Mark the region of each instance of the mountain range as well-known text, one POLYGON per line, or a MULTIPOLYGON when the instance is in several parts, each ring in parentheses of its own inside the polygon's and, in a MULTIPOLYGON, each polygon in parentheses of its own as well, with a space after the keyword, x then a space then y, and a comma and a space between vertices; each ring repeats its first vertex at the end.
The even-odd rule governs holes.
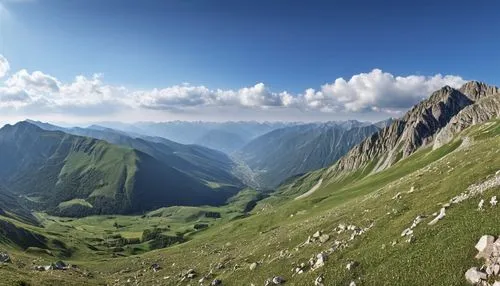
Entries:
POLYGON ((280 128, 258 137, 247 144, 237 152, 233 156, 247 165, 254 173, 254 180, 259 187, 274 188, 286 179, 304 173, 329 166, 346 153, 355 145, 380 129, 376 125, 357 122, 348 124, 339 124, 331 122, 320 124, 306 124, 280 128))
MULTIPOLYGON (((294 285, 465 285, 477 278, 484 286, 500 280, 489 257, 484 255, 497 238, 500 209, 497 200, 500 189, 500 89, 473 80, 459 88, 443 87, 409 110, 400 118, 374 124, 357 122, 301 124, 282 126, 255 136, 229 154, 196 145, 175 143, 154 133, 144 134, 98 126, 70 129, 33 121, 4 126, 0 132, 0 246, 9 252, 14 263, 0 265, 3 283, 27 285, 94 285, 128 283, 151 285, 186 285, 196 283, 232 285, 282 283, 294 285), (57 274, 50 267, 40 272, 33 271, 33 264, 52 263, 56 259, 67 259, 80 265, 57 274), (274 187, 270 190, 255 190, 244 186, 252 179, 274 187), (95 215, 81 218, 60 217, 95 215)), ((227 135, 213 132, 214 142, 227 135)))

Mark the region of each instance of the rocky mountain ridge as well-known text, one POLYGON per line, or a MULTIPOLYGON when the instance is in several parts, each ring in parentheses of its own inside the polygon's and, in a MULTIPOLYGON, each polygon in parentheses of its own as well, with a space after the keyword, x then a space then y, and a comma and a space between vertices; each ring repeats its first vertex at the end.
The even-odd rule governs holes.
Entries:
MULTIPOLYGON (((474 119, 483 121, 498 116, 498 107, 497 100, 500 92, 499 88, 475 81, 471 81, 456 89, 446 86, 435 92, 427 99, 416 105, 401 118, 394 120, 392 124, 371 136, 353 148, 334 165, 330 167, 329 172, 335 174, 352 171, 366 167, 372 162, 370 171, 377 172, 385 169, 401 159, 408 157, 421 147, 433 143, 439 132, 449 124, 452 120, 473 123, 474 119), (464 110, 460 117, 453 119, 464 110), (473 112, 477 115, 467 116, 473 112)), ((438 140, 444 140, 445 134, 444 132, 438 140)), ((453 132, 453 127, 447 127, 451 130, 445 132, 453 132)), ((462 123, 463 128, 468 124, 462 123)))

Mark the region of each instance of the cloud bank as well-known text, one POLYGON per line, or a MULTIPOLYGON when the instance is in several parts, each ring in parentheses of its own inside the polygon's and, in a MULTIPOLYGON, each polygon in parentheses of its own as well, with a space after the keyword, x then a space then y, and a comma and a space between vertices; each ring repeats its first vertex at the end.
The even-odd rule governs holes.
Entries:
POLYGON ((114 114, 131 112, 138 114, 153 111, 157 114, 187 113, 192 114, 204 114, 208 110, 221 110, 225 109, 253 111, 281 114, 289 109, 303 113, 350 114, 352 118, 364 113, 377 113, 382 117, 393 116, 410 107, 444 85, 458 87, 466 82, 462 77, 454 75, 441 75, 425 76, 419 75, 397 76, 378 69, 355 75, 349 79, 339 78, 318 88, 308 88, 303 93, 293 94, 286 91, 272 91, 263 83, 237 89, 211 89, 207 87, 188 84, 145 90, 133 90, 120 86, 106 84, 101 74, 95 74, 89 77, 80 75, 70 82, 62 82, 55 77, 39 71, 30 72, 24 69, 11 73, 8 60, 0 55, 0 111, 10 115, 33 117, 40 115, 55 114, 62 116, 84 117, 103 116, 113 119, 114 114))

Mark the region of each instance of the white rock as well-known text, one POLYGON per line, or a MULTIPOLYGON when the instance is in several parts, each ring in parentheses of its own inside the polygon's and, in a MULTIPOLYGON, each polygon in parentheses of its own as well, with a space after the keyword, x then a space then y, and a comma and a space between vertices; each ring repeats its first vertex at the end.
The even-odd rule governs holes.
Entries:
POLYGON ((320 242, 323 243, 327 242, 329 239, 330 238, 329 235, 325 234, 324 234, 320 236, 319 239, 320 242))
POLYGON ((481 282, 481 280, 486 280, 487 278, 487 277, 486 273, 481 272, 476 268, 478 267, 472 267, 465 273, 465 277, 467 281, 473 284, 476 284, 481 282))
POLYGON ((493 285, 491 286, 500 286, 500 281, 495 281, 493 285))
POLYGON ((251 270, 255 270, 257 267, 259 265, 255 262, 253 263, 249 266, 250 271, 251 270))
POLYGON ((323 276, 321 275, 319 276, 315 279, 314 285, 317 286, 324 286, 323 282, 322 284, 323 280, 323 276))
POLYGON ((493 271, 494 275, 498 275, 500 272, 500 266, 499 264, 495 264, 493 267, 493 271))
POLYGON ((488 247, 489 246, 494 243, 495 239, 493 236, 489 235, 483 235, 479 240, 475 246, 476 249, 480 252, 481 252, 485 251, 488 247))
POLYGON ((401 198, 401 193, 399 192, 393 197, 391 198, 394 200, 401 198))
POLYGON ((497 199, 496 195, 495 197, 494 195, 490 200, 490 205, 492 206, 496 206, 498 202, 497 199))
POLYGON ((346 269, 349 270, 351 270, 355 268, 358 264, 357 262, 353 261, 349 262, 346 266, 346 269))
POLYGON ((413 230, 409 228, 408 228, 404 230, 401 234, 402 237, 407 236, 409 236, 413 234, 413 230))
POLYGON ((351 281, 349 285, 350 286, 356 286, 356 283, 353 281, 351 281))
POLYGON ((275 276, 272 280, 272 283, 276 284, 274 285, 279 285, 284 283, 285 281, 285 279, 279 276, 275 276))
POLYGON ((485 199, 481 199, 478 205, 478 209, 479 211, 483 210, 484 200, 485 199))
POLYGON ((312 267, 313 270, 315 270, 324 266, 327 258, 326 254, 322 253, 320 253, 317 255, 317 259, 312 267))
POLYGON ((321 232, 319 231, 315 232, 312 236, 312 237, 317 239, 318 238, 321 236, 321 232))
POLYGON ((436 215, 436 216, 432 221, 427 224, 432 225, 433 225, 437 223, 440 220, 445 217, 446 213, 445 214, 446 210, 445 208, 441 208, 440 213, 436 215))

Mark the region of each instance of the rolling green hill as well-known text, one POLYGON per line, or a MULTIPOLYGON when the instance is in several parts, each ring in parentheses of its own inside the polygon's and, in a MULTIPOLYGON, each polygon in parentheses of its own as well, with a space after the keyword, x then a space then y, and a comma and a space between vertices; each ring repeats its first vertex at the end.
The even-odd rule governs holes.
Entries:
POLYGON ((187 175, 140 151, 116 146, 100 140, 70 135, 57 131, 45 131, 29 123, 22 122, 12 126, 8 125, 0 130, 0 183, 8 187, 11 192, 22 196, 33 208, 48 210, 54 214, 76 216, 92 214, 124 213, 139 212, 168 205, 181 205, 222 204, 235 191, 222 189, 215 191, 199 180, 187 175))
POLYGON ((45 123, 33 121, 28 122, 34 124, 45 130, 56 130, 75 135, 89 137, 103 140, 110 143, 135 149, 145 153, 166 164, 190 176, 194 179, 206 182, 214 182, 222 185, 233 186, 237 189, 243 188, 242 184, 232 173, 234 162, 225 154, 221 152, 197 145, 186 145, 177 143, 160 137, 156 137, 133 135, 129 135, 124 132, 102 127, 94 126, 90 128, 65 128, 45 123))

